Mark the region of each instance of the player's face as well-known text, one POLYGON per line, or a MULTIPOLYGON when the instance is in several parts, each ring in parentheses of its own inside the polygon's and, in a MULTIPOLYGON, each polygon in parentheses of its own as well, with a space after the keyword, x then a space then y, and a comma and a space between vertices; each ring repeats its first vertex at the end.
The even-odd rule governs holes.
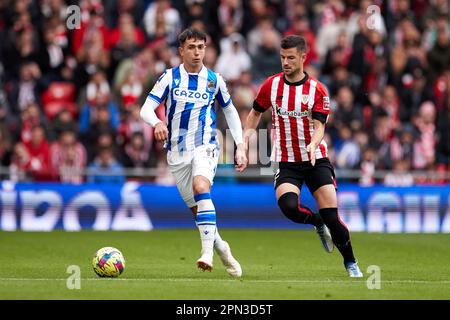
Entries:
POLYGON ((280 54, 282 69, 285 75, 290 76, 296 75, 298 73, 303 69, 303 64, 306 58, 306 54, 297 50, 297 48, 292 48, 286 49, 280 48, 280 54))
POLYGON ((195 69, 199 68, 202 65, 205 54, 205 50, 206 46, 204 40, 196 39, 187 39, 184 43, 179 49, 180 54, 183 61, 188 67, 195 69))

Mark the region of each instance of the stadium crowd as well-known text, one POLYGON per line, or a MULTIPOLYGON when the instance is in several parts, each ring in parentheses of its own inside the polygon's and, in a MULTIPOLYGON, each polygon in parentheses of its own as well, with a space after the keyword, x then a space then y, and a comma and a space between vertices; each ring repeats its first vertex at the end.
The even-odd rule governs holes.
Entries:
MULTIPOLYGON (((450 8, 448 0, 399 0, 385 1, 327 0, 319 1, 297 0, 103 0, 66 1, 62 0, 0 0, 0 166, 11 168, 10 174, 3 173, 3 178, 61 182, 124 182, 124 168, 158 168, 160 173, 155 181, 159 183, 170 183, 162 146, 154 142, 152 128, 140 121, 139 110, 150 89, 163 71, 178 64, 177 34, 186 27, 194 26, 210 34, 204 64, 224 76, 242 120, 246 118, 261 83, 267 76, 280 72, 279 45, 281 37, 291 34, 303 35, 309 44, 306 71, 324 83, 330 91, 332 112, 327 125, 326 136, 331 160, 337 169, 361 169, 360 183, 366 185, 378 182, 393 185, 448 182, 444 178, 431 180, 410 175, 413 170, 450 173, 450 8), (78 5, 81 13, 79 28, 71 29, 69 21, 75 17, 66 9, 71 5, 78 5), (374 177, 375 170, 388 170, 388 174, 379 182, 374 177), (95 173, 85 177, 80 170, 88 168, 95 173), (103 175, 104 170, 115 174, 103 175)), ((271 128, 271 113, 265 112, 260 128, 271 128)), ((218 128, 226 128, 223 114, 218 111, 218 128)), ((163 119, 165 108, 159 107, 158 114, 163 119)))

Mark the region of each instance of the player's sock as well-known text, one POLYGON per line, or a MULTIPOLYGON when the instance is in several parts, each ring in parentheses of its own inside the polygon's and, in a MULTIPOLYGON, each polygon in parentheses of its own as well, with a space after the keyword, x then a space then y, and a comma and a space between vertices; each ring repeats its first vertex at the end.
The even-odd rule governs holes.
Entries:
POLYGON ((213 255, 214 242, 216 235, 216 217, 215 208, 213 203, 211 199, 210 193, 202 193, 194 196, 194 198, 197 203, 198 208, 196 216, 196 223, 198 227, 202 244, 202 254, 209 254, 213 255))
POLYGON ((351 262, 356 262, 353 252, 351 243, 350 234, 347 227, 345 225, 340 219, 338 213, 338 208, 325 208, 319 210, 321 216, 324 222, 330 231, 334 245, 337 247, 344 259, 344 264, 351 262))
POLYGON ((214 247, 218 250, 221 251, 225 250, 226 247, 225 242, 224 242, 219 234, 217 226, 216 227, 214 243, 214 247))
POLYGON ((278 204, 281 210, 286 217, 292 221, 297 223, 306 224, 311 224, 317 227, 323 226, 323 222, 319 214, 314 213, 310 209, 303 205, 299 205, 298 200, 298 195, 293 192, 287 192, 281 196, 278 200, 278 204))

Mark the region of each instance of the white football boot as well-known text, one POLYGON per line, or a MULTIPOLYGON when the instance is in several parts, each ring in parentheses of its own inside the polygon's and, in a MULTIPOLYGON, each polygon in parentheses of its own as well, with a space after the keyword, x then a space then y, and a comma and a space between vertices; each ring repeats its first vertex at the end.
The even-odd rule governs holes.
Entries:
POLYGON ((348 273, 349 277, 356 277, 358 278, 363 277, 363 273, 361 272, 357 262, 350 262, 344 265, 348 273))
POLYGON ((313 227, 316 229, 316 233, 317 233, 326 252, 330 253, 333 251, 334 247, 334 246, 330 232, 328 228, 324 223, 321 227, 313 227))
POLYGON ((228 274, 233 277, 241 277, 242 275, 242 269, 238 261, 233 257, 229 244, 225 241, 222 240, 222 243, 220 247, 216 245, 215 246, 216 251, 218 254, 228 274))
POLYGON ((210 252, 202 252, 202 253, 201 257, 197 260, 197 264, 198 268, 199 269, 203 271, 207 271, 211 272, 213 268, 213 253, 212 251, 210 252))

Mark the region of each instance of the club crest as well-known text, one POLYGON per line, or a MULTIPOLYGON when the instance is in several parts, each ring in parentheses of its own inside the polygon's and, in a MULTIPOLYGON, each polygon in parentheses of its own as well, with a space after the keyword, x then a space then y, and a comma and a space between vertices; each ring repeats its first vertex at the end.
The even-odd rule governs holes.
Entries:
POLYGON ((301 98, 302 104, 307 104, 309 100, 309 95, 302 95, 302 100, 301 98))
POLYGON ((208 83, 207 87, 209 91, 214 91, 215 89, 214 81, 212 80, 211 79, 208 83))

